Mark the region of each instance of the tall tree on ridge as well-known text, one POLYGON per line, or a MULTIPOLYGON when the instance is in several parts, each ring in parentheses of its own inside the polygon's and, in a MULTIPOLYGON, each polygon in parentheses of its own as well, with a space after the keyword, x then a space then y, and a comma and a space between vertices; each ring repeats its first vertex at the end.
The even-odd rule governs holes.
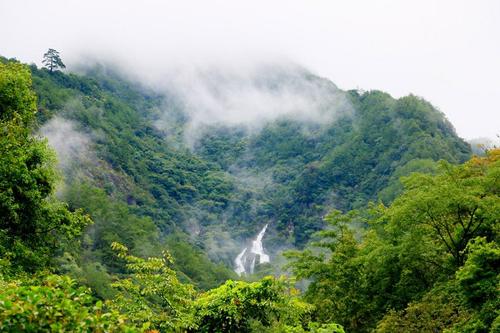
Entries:
POLYGON ((51 72, 58 69, 59 68, 63 69, 66 68, 60 57, 59 52, 54 49, 50 48, 49 49, 45 54, 44 54, 42 63, 44 64, 47 69, 51 72))

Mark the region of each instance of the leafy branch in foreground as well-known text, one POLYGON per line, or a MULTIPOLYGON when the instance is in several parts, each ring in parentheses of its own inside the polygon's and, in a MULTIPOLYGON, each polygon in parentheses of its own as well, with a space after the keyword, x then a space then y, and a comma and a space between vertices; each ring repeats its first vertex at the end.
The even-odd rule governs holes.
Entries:
POLYGON ((339 325, 331 323, 326 325, 319 324, 311 321, 311 314, 314 307, 299 298, 297 290, 291 286, 291 281, 281 278, 266 277, 260 281, 251 283, 240 281, 228 281, 221 286, 200 295, 195 302, 195 315, 198 321, 198 327, 193 332, 319 332, 344 333, 343 328, 339 325))
POLYGON ((118 257, 125 261, 127 268, 130 272, 130 277, 121 279, 111 285, 120 292, 108 305, 124 314, 134 323, 145 328, 159 329, 169 331, 183 330, 194 327, 194 320, 192 308, 192 303, 195 294, 192 285, 181 283, 177 278, 175 271, 168 266, 174 262, 167 252, 163 252, 163 257, 143 259, 129 254, 127 247, 115 242, 111 245, 118 257))
POLYGON ((125 324, 126 318, 115 311, 107 311, 100 300, 96 302, 88 289, 76 286, 75 281, 65 276, 49 275, 41 279, 15 280, 7 282, 0 280, 0 287, 2 291, 0 295, 0 331, 5 332, 116 332, 134 332, 138 331, 125 324))

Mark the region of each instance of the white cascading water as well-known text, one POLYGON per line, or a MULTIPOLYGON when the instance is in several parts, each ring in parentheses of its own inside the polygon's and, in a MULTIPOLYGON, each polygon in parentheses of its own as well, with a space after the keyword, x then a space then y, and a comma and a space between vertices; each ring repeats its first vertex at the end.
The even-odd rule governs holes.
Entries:
POLYGON ((247 248, 244 248, 238 255, 235 259, 235 271, 240 277, 241 275, 241 274, 245 273, 245 268, 246 258, 245 253, 246 255, 247 248))
POLYGON ((266 224, 257 236, 255 240, 252 241, 252 245, 249 252, 247 247, 242 250, 235 259, 235 272, 240 275, 247 273, 246 267, 249 256, 252 257, 249 269, 251 274, 254 272, 255 265, 257 256, 259 264, 266 263, 270 263, 270 257, 265 253, 263 248, 262 241, 268 225, 266 224))

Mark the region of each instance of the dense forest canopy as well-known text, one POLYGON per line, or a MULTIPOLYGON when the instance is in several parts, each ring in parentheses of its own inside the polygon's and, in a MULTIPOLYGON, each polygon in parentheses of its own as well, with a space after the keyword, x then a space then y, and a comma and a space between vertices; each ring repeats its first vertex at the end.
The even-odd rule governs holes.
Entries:
MULTIPOLYGON (((436 332, 493 332, 500 329, 499 278, 500 153, 492 148, 481 157, 473 156, 469 145, 459 138, 443 114, 422 98, 412 95, 396 99, 381 91, 341 91, 332 83, 297 66, 275 69, 267 67, 249 82, 214 74, 204 78, 221 90, 227 85, 261 90, 272 96, 303 93, 302 100, 318 99, 315 117, 305 118, 294 110, 252 125, 224 121, 200 122, 185 96, 174 90, 146 88, 105 67, 95 65, 78 74, 23 65, 14 60, 0 59, 0 122, 3 134, 0 138, 0 329, 6 331, 48 331, 327 332, 436 332), (264 245, 271 255, 271 263, 257 266, 256 273, 239 277, 233 271, 233 259, 265 223, 269 225, 264 245)), ((279 97, 269 105, 287 104, 279 97)))

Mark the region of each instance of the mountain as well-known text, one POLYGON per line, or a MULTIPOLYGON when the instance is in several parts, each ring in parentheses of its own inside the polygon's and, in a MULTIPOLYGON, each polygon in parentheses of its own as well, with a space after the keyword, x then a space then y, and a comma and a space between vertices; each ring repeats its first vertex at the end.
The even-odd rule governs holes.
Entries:
POLYGON ((321 78, 294 64, 273 64, 240 69, 208 68, 167 73, 158 80, 132 80, 125 72, 100 65, 85 68, 77 74, 51 71, 0 58, 0 288, 0 330, 14 331, 207 332, 346 332, 418 332, 427 331, 480 332, 497 331, 499 267, 500 150, 484 149, 482 157, 472 156, 470 146, 457 136, 450 122, 429 103, 413 95, 395 99, 383 92, 342 91, 327 79, 321 78))
POLYGON ((232 261, 244 246, 266 223, 270 226, 263 245, 275 256, 282 248, 301 247, 324 225, 322 217, 332 207, 345 211, 365 205, 369 201, 381 200, 387 204, 401 191, 400 177, 415 171, 433 172, 436 160, 443 159, 455 163, 463 162, 471 156, 470 146, 459 138, 446 118, 427 101, 412 95, 398 99, 379 91, 342 91, 328 80, 317 76, 298 66, 261 66, 243 74, 225 71, 221 68, 199 71, 187 81, 165 78, 169 84, 153 87, 128 80, 119 71, 96 65, 85 69, 82 74, 50 72, 31 66, 33 84, 38 100, 40 131, 58 151, 65 184, 60 193, 74 208, 84 208, 96 222, 88 233, 87 256, 104 265, 101 270, 113 272, 117 269, 110 258, 110 243, 119 240, 137 254, 153 255, 165 244, 177 257, 178 270, 204 288, 216 285, 231 276, 232 261), (103 210, 108 204, 112 208, 110 213, 103 210), (234 112, 232 118, 224 112, 234 112))

